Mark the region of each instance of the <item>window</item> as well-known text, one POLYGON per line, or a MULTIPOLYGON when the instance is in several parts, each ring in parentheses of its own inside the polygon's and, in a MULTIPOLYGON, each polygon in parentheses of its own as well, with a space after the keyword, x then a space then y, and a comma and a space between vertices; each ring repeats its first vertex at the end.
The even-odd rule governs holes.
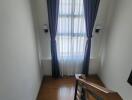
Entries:
POLYGON ((57 32, 57 50, 58 53, 57 53, 59 57, 71 58, 79 58, 84 56, 84 52, 86 41, 86 35, 85 22, 84 15, 83 0, 60 0, 59 9, 58 23, 57 32))

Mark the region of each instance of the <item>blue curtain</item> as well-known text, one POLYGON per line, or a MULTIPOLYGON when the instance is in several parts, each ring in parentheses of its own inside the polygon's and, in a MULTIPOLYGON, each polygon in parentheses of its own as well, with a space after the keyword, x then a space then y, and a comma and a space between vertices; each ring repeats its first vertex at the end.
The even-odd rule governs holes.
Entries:
POLYGON ((92 34, 95 21, 99 5, 100 0, 83 0, 84 4, 84 10, 85 16, 86 28, 87 40, 85 50, 84 60, 83 64, 83 68, 82 73, 86 75, 87 76, 88 76, 89 68, 90 57, 91 43, 92 34))
POLYGON ((59 63, 58 62, 57 53, 56 42, 56 38, 55 40, 56 36, 57 29, 58 17, 59 4, 59 0, 47 0, 47 4, 48 8, 47 6, 48 10, 49 24, 50 33, 51 39, 51 49, 52 63, 52 77, 57 78, 60 76, 59 63))

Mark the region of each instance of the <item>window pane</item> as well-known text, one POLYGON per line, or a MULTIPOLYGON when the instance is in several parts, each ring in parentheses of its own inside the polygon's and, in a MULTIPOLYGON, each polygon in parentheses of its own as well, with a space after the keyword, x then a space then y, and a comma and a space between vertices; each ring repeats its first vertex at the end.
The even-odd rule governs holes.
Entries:
POLYGON ((84 17, 75 17, 74 20, 74 33, 79 33, 83 35, 86 34, 85 24, 84 17))
POLYGON ((60 4, 59 8, 60 6, 59 10, 59 14, 62 15, 67 14, 71 14, 72 10, 72 0, 60 0, 60 4))
POLYGON ((73 37, 72 42, 73 42, 73 46, 72 47, 74 56, 78 57, 76 56, 82 56, 83 58, 85 48, 86 38, 87 37, 73 37))
POLYGON ((55 38, 57 38, 57 51, 59 56, 61 56, 65 57, 70 55, 71 49, 71 38, 68 36, 59 36, 59 35, 55 38))
POLYGON ((71 32, 71 18, 69 17, 59 17, 58 22, 58 33, 61 34, 67 34, 71 32))
POLYGON ((75 15, 82 15, 83 13, 83 0, 75 0, 75 13, 74 11, 75 15))
POLYGON ((71 57, 69 56, 76 57, 81 57, 79 56, 83 57, 85 48, 86 41, 86 37, 72 37, 72 38, 68 36, 57 36, 56 39, 57 37, 56 41, 57 39, 57 50, 59 57, 69 57, 67 56, 71 57))

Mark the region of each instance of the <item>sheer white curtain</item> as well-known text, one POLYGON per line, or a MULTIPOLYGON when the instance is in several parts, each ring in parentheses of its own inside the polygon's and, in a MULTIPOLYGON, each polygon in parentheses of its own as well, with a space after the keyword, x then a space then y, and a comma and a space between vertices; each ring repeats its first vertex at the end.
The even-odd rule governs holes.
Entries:
POLYGON ((84 57, 84 53, 86 41, 86 37, 85 22, 84 15, 83 0, 60 0, 59 8, 59 12, 58 25, 56 41, 57 41, 57 51, 59 63, 61 73, 62 77, 64 75, 73 75, 76 73, 81 73, 82 69, 82 65, 84 57))

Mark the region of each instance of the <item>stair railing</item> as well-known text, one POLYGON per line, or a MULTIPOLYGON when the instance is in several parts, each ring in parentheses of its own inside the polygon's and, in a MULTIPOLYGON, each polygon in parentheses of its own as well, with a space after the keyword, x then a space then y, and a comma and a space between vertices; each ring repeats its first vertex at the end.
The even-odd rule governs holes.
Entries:
POLYGON ((89 97, 89 95, 91 95, 95 98, 91 100, 123 100, 119 94, 118 93, 103 87, 89 81, 87 81, 85 76, 81 74, 77 74, 75 75, 76 81, 75 91, 74 100, 90 100, 89 97), (81 88, 79 91, 79 87, 81 88))

